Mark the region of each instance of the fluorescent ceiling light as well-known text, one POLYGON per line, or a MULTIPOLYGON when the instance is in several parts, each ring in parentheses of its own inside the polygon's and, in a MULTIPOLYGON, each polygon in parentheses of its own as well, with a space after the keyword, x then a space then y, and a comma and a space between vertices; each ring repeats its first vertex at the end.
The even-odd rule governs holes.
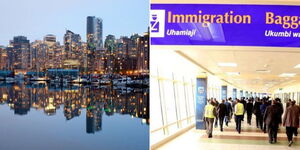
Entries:
POLYGON ((237 64, 236 63, 228 62, 229 63, 221 62, 223 63, 218 63, 218 66, 225 67, 237 67, 237 64))
POLYGON ((270 70, 266 70, 262 69, 263 70, 256 70, 256 72, 263 73, 270 73, 270 70))
POLYGON ((226 72, 227 75, 237 75, 237 76, 241 74, 238 72, 226 72))
POLYGON ((294 67, 295 68, 300 68, 300 64, 299 64, 294 67))
POLYGON ((278 76, 282 77, 293 77, 297 74, 295 73, 283 73, 278 76))

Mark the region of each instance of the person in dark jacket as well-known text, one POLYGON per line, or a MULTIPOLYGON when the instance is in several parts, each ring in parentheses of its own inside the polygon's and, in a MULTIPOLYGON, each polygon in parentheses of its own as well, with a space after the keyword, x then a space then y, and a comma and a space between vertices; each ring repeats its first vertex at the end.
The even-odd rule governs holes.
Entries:
POLYGON ((288 142, 289 142, 288 146, 291 146, 293 142, 293 135, 299 126, 299 122, 300 112, 299 107, 295 105, 295 101, 291 101, 291 102, 290 106, 286 109, 283 119, 283 126, 287 127, 286 128, 286 134, 288 138, 288 142))
MULTIPOLYGON (((214 104, 215 108, 218 108, 219 104, 219 102, 215 99, 217 98, 213 98, 213 106, 214 104)), ((215 123, 215 128, 217 128, 218 124, 218 119, 219 121, 218 116, 216 116, 215 123)))
POLYGON ((277 141, 277 133, 279 126, 279 125, 281 122, 281 112, 280 107, 277 105, 275 104, 278 103, 274 100, 272 100, 272 104, 266 108, 263 119, 265 124, 267 128, 269 138, 269 142, 270 144, 278 142, 277 141))
POLYGON ((257 128, 259 128, 263 129, 262 122, 263 122, 262 115, 260 109, 260 105, 262 105, 261 100, 257 98, 254 105, 253 112, 255 114, 256 118, 256 124, 257 128))
POLYGON ((287 109, 290 105, 292 101, 291 100, 290 98, 286 103, 286 107, 287 109))
POLYGON ((222 100, 222 101, 219 105, 217 109, 219 121, 220 129, 221 133, 223 130, 223 124, 225 116, 227 113, 227 108, 225 104, 225 100, 222 100))
MULTIPOLYGON (((262 115, 264 115, 265 112, 267 107, 267 102, 265 98, 262 102, 262 105, 260 105, 260 110, 262 115)), ((263 126, 262 130, 265 134, 266 132, 266 125, 263 121, 263 126)))
MULTIPOLYGON (((281 103, 281 99, 279 98, 275 98, 276 103, 274 104, 277 105, 279 109, 280 115, 281 117, 283 115, 284 109, 283 108, 283 104, 281 103)), ((282 118, 280 117, 280 123, 282 123, 282 118)))
POLYGON ((227 98, 225 103, 226 107, 225 122, 225 123, 227 127, 229 122, 230 122, 232 114, 232 106, 230 102, 229 102, 227 98))
POLYGON ((251 124, 252 115, 253 109, 253 104, 252 99, 249 99, 247 104, 246 105, 247 118, 247 122, 250 126, 251 124))

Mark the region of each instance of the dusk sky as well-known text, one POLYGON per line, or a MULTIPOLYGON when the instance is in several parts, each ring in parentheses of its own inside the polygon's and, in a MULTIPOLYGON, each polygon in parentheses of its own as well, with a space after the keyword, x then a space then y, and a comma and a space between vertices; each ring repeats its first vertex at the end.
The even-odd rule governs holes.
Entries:
POLYGON ((104 37, 109 34, 113 34, 118 38, 123 35, 129 36, 133 33, 137 33, 141 34, 147 31, 148 25, 149 0, 1 0, 0 3, 1 8, 0 19, 1 17, 0 26, 0 45, 6 46, 13 37, 20 35, 27 36, 31 43, 35 40, 42 40, 45 35, 49 34, 53 34, 57 36, 57 39, 62 45, 63 41, 63 36, 66 29, 70 30, 81 35, 82 41, 86 42, 86 16, 95 16, 103 19, 103 35, 104 37))

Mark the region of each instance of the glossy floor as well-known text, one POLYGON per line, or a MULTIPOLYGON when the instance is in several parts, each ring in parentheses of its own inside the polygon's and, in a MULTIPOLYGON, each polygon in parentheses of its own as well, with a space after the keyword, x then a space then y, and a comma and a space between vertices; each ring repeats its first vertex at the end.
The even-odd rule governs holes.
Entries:
POLYGON ((131 89, 126 92, 108 87, 92 87, 88 86, 84 87, 69 86, 65 87, 39 84, 35 85, 5 85, 1 84, 0 89, 0 117, 1 121, 0 126, 0 149, 7 150, 61 150, 97 150, 101 149, 108 150, 115 150, 124 149, 141 150, 148 149, 149 145, 149 123, 148 103, 149 101, 147 89, 142 91, 135 91, 131 89))
POLYGON ((187 149, 192 150, 197 150, 201 149, 210 150, 220 150, 218 149, 227 150, 254 150, 252 149, 261 150, 296 150, 300 149, 300 136, 294 138, 294 144, 290 147, 286 146, 288 145, 287 138, 285 132, 285 128, 281 127, 278 134, 278 142, 275 144, 268 144, 268 137, 267 133, 262 132, 254 126, 255 122, 254 123, 255 118, 253 115, 252 125, 248 125, 247 123, 243 122, 241 135, 235 131, 235 126, 234 122, 230 123, 228 127, 224 127, 224 131, 221 133, 219 128, 214 128, 213 138, 209 139, 205 133, 205 131, 201 130, 192 129, 168 143, 159 148, 159 150, 187 149))

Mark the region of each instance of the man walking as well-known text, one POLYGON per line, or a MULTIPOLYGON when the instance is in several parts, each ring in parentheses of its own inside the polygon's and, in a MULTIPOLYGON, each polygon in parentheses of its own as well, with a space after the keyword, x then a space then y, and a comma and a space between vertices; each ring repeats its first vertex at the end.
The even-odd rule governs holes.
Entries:
MULTIPOLYGON (((262 104, 261 106, 260 104, 260 111, 262 116, 262 118, 265 113, 266 109, 268 105, 267 104, 267 99, 263 99, 262 104)), ((262 131, 265 133, 266 133, 266 125, 263 121, 262 131)))
POLYGON ((262 119, 262 115, 260 109, 260 105, 262 105, 261 100, 258 98, 257 98, 254 105, 253 112, 255 114, 256 118, 256 125, 258 129, 260 127, 262 131, 263 127, 262 121, 263 123, 262 119))
MULTIPOLYGON (((212 105, 216 108, 218 108, 219 104, 219 103, 216 99, 215 97, 213 100, 213 101, 212 105)), ((216 114, 215 119, 216 117, 215 122, 215 128, 217 128, 218 124, 218 117, 216 114)))
POLYGON ((237 100, 237 104, 235 106, 235 115, 236 125, 236 129, 240 135, 241 129, 241 122, 243 117, 244 111, 244 105, 239 101, 241 100, 237 100))
POLYGON ((267 107, 263 117, 263 119, 266 125, 268 133, 269 138, 269 142, 270 144, 278 142, 277 141, 277 133, 279 125, 281 122, 281 113, 280 109, 276 103, 278 103, 274 100, 272 100, 272 105, 271 105, 267 107))
POLYGON ((252 114, 253 108, 253 104, 252 99, 249 99, 247 104, 246 105, 247 118, 247 122, 250 126, 251 124, 252 114))
POLYGON ((227 109, 225 104, 225 100, 222 100, 222 101, 219 105, 217 110, 218 114, 217 112, 219 120, 220 130, 222 133, 223 129, 223 124, 225 116, 227 113, 227 109))
POLYGON ((286 132, 289 144, 287 145, 290 146, 291 146, 293 142, 293 135, 296 131, 299 126, 299 120, 300 112, 299 108, 295 105, 295 101, 291 101, 290 105, 286 110, 283 119, 283 126, 287 127, 286 128, 286 132))
POLYGON ((227 127, 228 125, 229 121, 230 123, 232 111, 232 106, 230 102, 228 102, 227 98, 225 103, 226 107, 226 111, 225 118, 225 123, 227 127))
POLYGON ((208 138, 212 138, 212 134, 213 130, 214 119, 216 115, 216 110, 214 106, 212 105, 213 101, 211 101, 213 100, 209 101, 207 105, 205 107, 205 114, 204 114, 206 125, 206 130, 208 137, 208 138))

